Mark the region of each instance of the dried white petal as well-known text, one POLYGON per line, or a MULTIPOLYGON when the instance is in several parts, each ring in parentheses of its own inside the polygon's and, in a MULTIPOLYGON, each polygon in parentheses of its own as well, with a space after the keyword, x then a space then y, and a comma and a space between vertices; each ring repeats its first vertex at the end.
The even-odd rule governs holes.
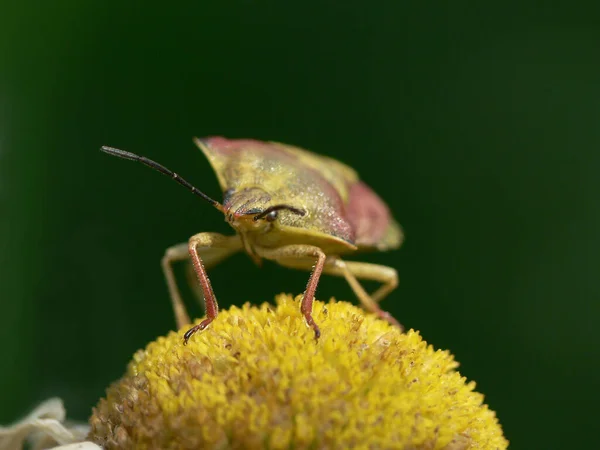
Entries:
POLYGON ((0 450, 17 450, 22 449, 26 440, 31 441, 31 450, 38 450, 50 448, 56 448, 73 450, 77 448, 82 449, 100 449, 95 444, 82 442, 89 431, 87 425, 75 424, 68 425, 64 423, 66 415, 62 400, 55 397, 42 403, 23 419, 7 427, 0 427, 0 450), (57 444, 62 447, 55 447, 57 444))
POLYGON ((85 441, 87 442, 76 443, 57 447, 54 447, 50 450, 102 450, 102 448, 96 444, 91 442, 85 441))

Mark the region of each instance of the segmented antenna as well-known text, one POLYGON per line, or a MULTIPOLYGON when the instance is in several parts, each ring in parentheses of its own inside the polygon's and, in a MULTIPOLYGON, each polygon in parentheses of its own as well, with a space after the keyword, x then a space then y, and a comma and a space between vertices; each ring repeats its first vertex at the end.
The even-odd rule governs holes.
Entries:
POLYGON ((181 177, 176 173, 170 170, 158 163, 145 157, 137 155, 133 153, 118 149, 106 146, 102 146, 100 150, 105 153, 124 159, 133 161, 137 161, 163 174, 168 176, 189 190, 194 194, 202 198, 210 203, 218 209, 222 210, 222 205, 199 190, 190 183, 181 177))

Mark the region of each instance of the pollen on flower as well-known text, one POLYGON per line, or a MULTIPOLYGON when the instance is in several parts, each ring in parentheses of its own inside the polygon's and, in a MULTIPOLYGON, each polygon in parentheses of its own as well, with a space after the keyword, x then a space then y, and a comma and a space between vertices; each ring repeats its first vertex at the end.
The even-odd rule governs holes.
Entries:
POLYGON ((323 333, 318 341, 303 321, 296 300, 287 295, 279 295, 275 305, 233 307, 222 312, 206 331, 193 336, 186 347, 182 344, 184 329, 159 338, 135 354, 124 377, 112 385, 94 410, 89 439, 107 448, 165 449, 228 448, 311 449, 317 448, 438 449, 504 449, 508 446, 494 413, 483 404, 483 396, 455 370, 457 364, 447 351, 436 351, 412 330, 405 333, 345 302, 314 303, 314 315, 323 333))

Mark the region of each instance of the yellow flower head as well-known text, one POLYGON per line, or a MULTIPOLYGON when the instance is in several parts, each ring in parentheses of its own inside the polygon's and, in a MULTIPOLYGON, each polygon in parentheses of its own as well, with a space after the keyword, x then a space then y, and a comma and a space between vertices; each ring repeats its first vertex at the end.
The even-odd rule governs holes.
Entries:
POLYGON ((187 346, 182 343, 184 330, 160 338, 135 354, 124 377, 109 388, 107 394, 93 411, 89 439, 106 448, 167 449, 337 449, 354 448, 387 449, 503 449, 508 447, 494 413, 483 404, 483 396, 455 370, 457 364, 447 351, 436 351, 412 330, 405 333, 345 302, 315 303, 314 314, 323 331, 320 340, 302 321, 296 300, 289 296, 280 294, 275 305, 233 307, 222 312, 209 329, 192 337, 187 346))

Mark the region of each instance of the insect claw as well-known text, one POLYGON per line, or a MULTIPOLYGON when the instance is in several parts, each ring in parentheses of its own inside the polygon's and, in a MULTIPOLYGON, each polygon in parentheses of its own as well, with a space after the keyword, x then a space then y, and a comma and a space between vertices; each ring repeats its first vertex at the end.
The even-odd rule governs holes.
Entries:
POLYGON ((309 326, 314 330, 315 336, 315 341, 319 339, 321 335, 321 332, 319 327, 314 321, 314 320, 310 314, 305 314, 305 320, 308 326, 309 326))
POLYGON ((184 335, 183 344, 186 346, 189 340, 196 331, 198 331, 199 327, 197 324, 196 326, 195 326, 187 331, 184 335))
POLYGON ((321 335, 321 333, 319 328, 315 323, 313 326, 315 334, 315 340, 317 340, 318 341, 321 335))
POLYGON ((210 323, 211 323, 213 319, 208 318, 203 321, 200 324, 196 325, 190 329, 184 334, 183 343, 186 346, 189 340, 194 334, 207 328, 210 323))

